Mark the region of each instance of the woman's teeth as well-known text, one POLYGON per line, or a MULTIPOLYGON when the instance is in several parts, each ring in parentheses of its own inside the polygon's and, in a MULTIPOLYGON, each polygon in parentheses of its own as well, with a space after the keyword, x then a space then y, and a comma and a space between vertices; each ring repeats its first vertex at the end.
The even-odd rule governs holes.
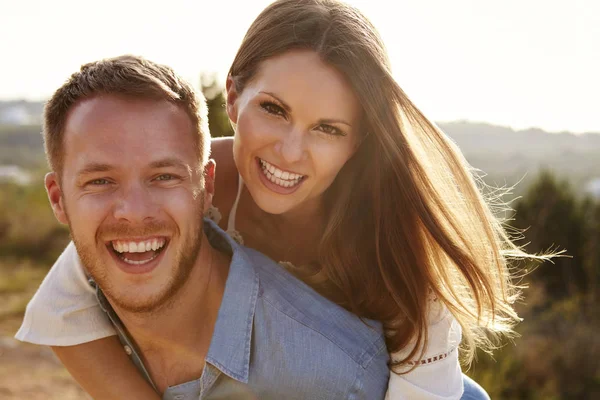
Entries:
POLYGON ((273 183, 285 188, 293 187, 299 184, 303 179, 304 175, 297 174, 284 171, 265 161, 259 158, 260 165, 263 172, 267 179, 273 183))

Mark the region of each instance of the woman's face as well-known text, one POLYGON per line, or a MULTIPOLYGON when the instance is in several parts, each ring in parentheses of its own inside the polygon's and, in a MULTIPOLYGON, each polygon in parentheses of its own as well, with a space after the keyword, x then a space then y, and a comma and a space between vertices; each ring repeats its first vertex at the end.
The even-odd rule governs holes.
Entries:
POLYGON ((319 203, 324 192, 331 184, 340 170, 353 154, 359 142, 360 105, 351 87, 337 70, 323 62, 315 52, 308 50, 296 50, 262 61, 256 74, 248 83, 241 93, 236 93, 233 83, 228 81, 228 113, 236 128, 234 144, 234 157, 238 170, 257 205, 263 210, 272 214, 280 214, 319 203))

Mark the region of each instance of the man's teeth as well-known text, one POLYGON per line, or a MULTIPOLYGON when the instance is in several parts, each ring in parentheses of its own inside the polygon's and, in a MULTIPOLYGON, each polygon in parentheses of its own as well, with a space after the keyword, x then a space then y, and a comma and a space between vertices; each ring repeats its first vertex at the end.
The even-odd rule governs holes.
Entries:
POLYGON ((112 241, 113 249, 119 253, 126 253, 124 252, 133 253, 141 253, 149 251, 155 251, 163 247, 166 241, 162 238, 158 239, 155 239, 137 242, 131 241, 128 242, 124 241, 112 241))
POLYGON ((283 187, 289 188, 298 185, 302 180, 305 176, 298 174, 284 171, 265 161, 261 159, 259 159, 260 164, 264 174, 271 182, 283 187))
POLYGON ((152 255, 149 259, 144 260, 140 260, 136 261, 137 260, 131 260, 125 257, 122 258, 123 261, 129 264, 136 265, 140 265, 145 264, 151 261, 157 257, 159 255, 155 253, 156 254, 152 255))

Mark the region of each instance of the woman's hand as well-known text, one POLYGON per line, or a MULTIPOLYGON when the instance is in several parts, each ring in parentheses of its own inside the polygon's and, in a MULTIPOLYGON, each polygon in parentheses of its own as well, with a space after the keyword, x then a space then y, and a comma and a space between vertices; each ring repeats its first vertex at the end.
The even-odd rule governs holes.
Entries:
POLYGON ((160 400, 160 397, 138 371, 125 352, 116 336, 109 337, 90 342, 72 346, 55 346, 51 348, 70 373, 86 392, 95 400, 160 400))

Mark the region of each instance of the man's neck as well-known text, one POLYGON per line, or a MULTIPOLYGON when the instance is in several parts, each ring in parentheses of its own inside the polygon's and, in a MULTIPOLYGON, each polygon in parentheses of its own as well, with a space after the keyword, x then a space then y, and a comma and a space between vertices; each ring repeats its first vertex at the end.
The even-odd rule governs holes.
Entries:
POLYGON ((167 387, 197 379, 201 376, 221 303, 229 270, 230 258, 212 247, 203 233, 201 248, 195 264, 186 281, 177 294, 158 310, 145 314, 136 314, 115 308, 116 312, 140 350, 145 365, 159 391, 163 394, 167 387))

